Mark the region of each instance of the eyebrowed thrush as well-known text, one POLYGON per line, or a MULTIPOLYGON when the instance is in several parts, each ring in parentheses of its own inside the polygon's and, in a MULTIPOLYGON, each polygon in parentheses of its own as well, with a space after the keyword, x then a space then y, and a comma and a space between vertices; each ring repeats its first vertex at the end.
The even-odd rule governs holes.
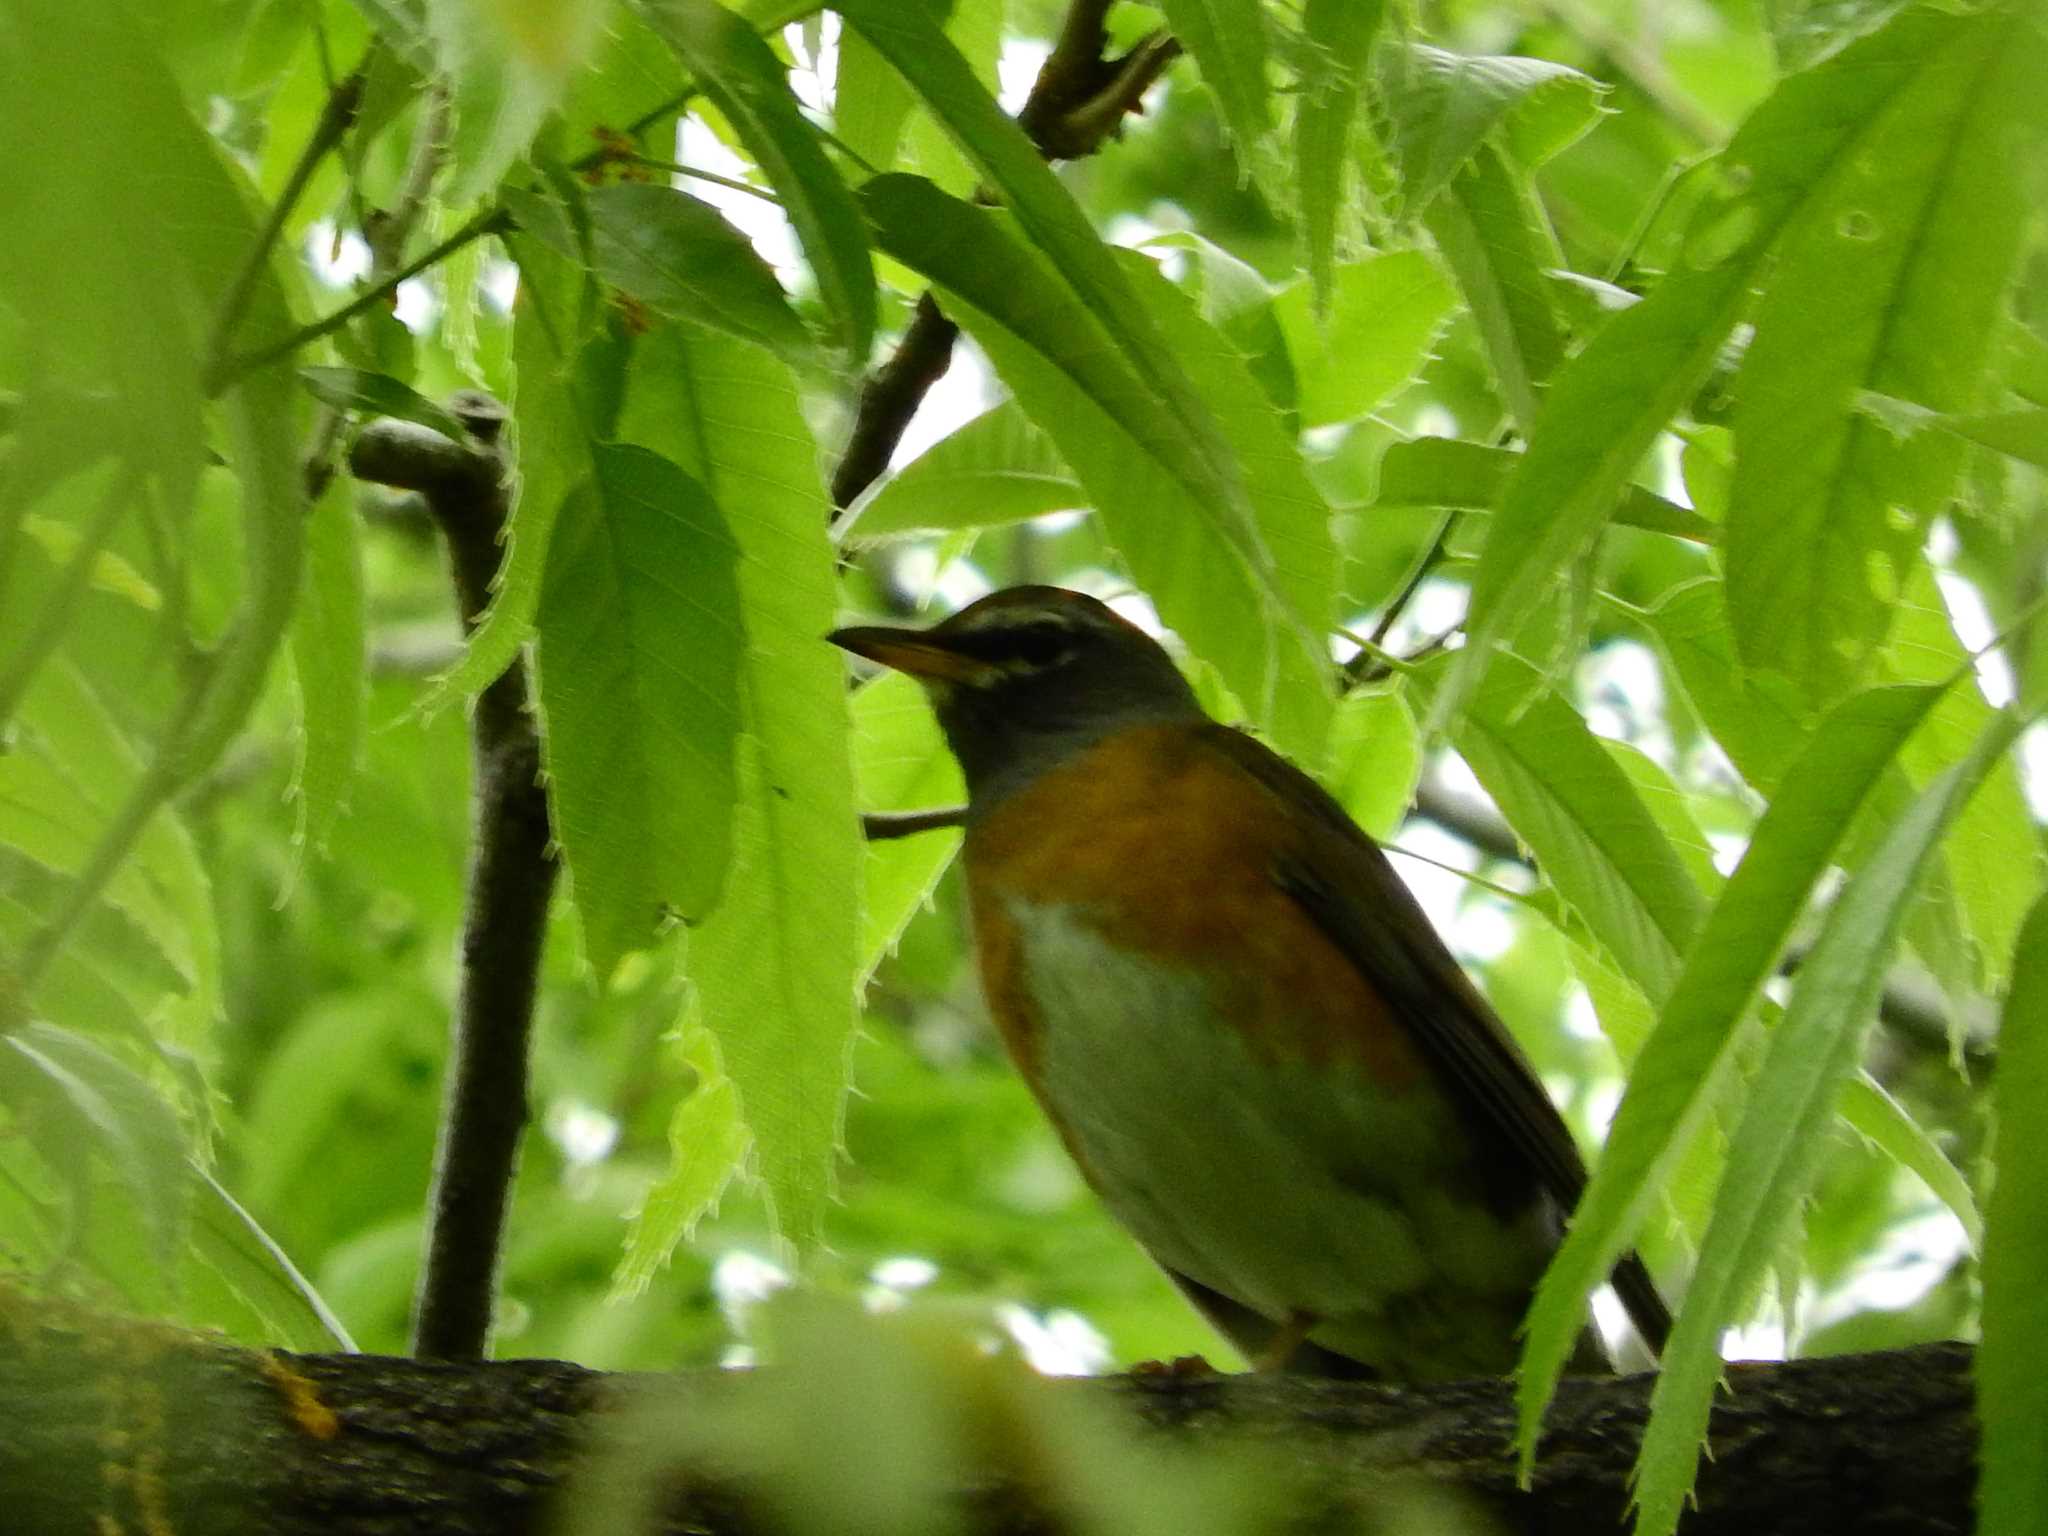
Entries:
MULTIPOLYGON (((970 791, 963 859, 979 966, 988 1005, 1011 1054, 1090 1186, 1204 1315, 1257 1364, 1408 1382, 1511 1371, 1520 1321, 1587 1176, 1567 1128, 1502 1023, 1454 960, 1382 852, 1311 778, 1247 735, 1209 719, 1165 649, 1099 601, 1056 587, 1020 587, 988 596, 928 630, 846 627, 829 637, 844 649, 914 676, 926 689, 970 791)), ((1669 1319, 1648 1274, 1631 1255, 1613 1277, 1640 1335, 1660 1347, 1669 1319)), ((1582 1371, 1611 1368, 1590 1326, 1573 1365, 1582 1371)))

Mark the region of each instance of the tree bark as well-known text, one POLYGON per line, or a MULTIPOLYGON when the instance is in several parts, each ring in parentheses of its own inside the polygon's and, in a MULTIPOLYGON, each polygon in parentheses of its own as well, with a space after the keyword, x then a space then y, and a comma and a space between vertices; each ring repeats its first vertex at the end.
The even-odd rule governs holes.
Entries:
MULTIPOLYGON (((270 1536, 464 1536, 549 1530, 576 1468, 607 1445, 605 1430, 654 1378, 610 1376, 554 1361, 434 1362, 366 1356, 294 1356, 251 1351, 170 1329, 53 1310, 15 1298, 0 1307, 0 1524, 13 1536, 170 1531, 189 1536, 265 1531, 270 1536)), ((1499 1380, 1403 1389, 1292 1378, 1167 1371, 1108 1379, 1030 1381, 1022 1390, 1053 1416, 1113 1410, 1141 1445, 1191 1448, 1205 1467, 1233 1446, 1284 1470, 1285 1511, 1263 1504, 1258 1529, 1380 1529, 1369 1513, 1390 1497, 1452 1497, 1471 1517, 1444 1528, 1554 1534, 1619 1530, 1652 1377, 1569 1379, 1559 1394, 1531 1490, 1515 1488, 1510 1387, 1499 1380)), ((1945 1536, 1970 1530, 1976 1444, 1968 1346, 1943 1344, 1890 1353, 1731 1368, 1687 1536, 1851 1531, 1880 1536, 1945 1536)), ((1043 1533, 1073 1528, 1061 1490, 1018 1473, 1035 1458, 1000 1433, 975 1440, 1003 1463, 964 1469, 952 1498, 963 1530, 1043 1533)), ((720 1536, 793 1528, 732 1471, 670 1479, 662 1529, 720 1536)), ((832 1390, 789 1369, 688 1376, 697 1402, 719 1406, 829 1401, 832 1390)), ((893 1450, 860 1438, 865 1419, 837 1438, 864 1453, 826 1472, 823 1487, 850 1490, 893 1450)))

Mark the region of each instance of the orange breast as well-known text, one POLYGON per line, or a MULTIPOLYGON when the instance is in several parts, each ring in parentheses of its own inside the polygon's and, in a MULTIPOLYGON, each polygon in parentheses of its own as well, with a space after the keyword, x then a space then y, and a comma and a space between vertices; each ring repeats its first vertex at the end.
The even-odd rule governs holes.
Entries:
POLYGON ((1428 1075, 1423 1059, 1380 995, 1272 876, 1277 862, 1301 834, 1271 790, 1184 727, 1165 724, 1126 731, 1047 774, 1009 798, 969 831, 964 854, 980 962, 988 1003, 1027 1078, 1035 1074, 1035 1033, 1030 980, 1012 916, 1014 903, 1069 908, 1116 947, 1201 974, 1215 1003, 1261 1054, 1321 1064, 1349 1058, 1385 1089, 1405 1088, 1428 1075))

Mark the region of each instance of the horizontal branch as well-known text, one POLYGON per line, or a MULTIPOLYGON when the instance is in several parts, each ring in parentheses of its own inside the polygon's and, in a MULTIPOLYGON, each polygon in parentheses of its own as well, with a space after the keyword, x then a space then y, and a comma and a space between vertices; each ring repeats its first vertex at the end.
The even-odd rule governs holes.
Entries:
MULTIPOLYGON (((280 1356, 165 1329, 41 1314, 12 1297, 0 1339, 0 1487, 7 1490, 9 1536, 55 1536, 93 1528, 176 1529, 181 1536, 452 1535, 540 1530, 584 1459, 620 1450, 607 1423, 645 1435, 654 1420, 619 1413, 658 1379, 611 1377, 553 1361, 429 1362, 366 1356, 280 1356)), ((1390 1488, 1484 1507, 1494 1522, 1456 1528, 1542 1533, 1620 1531, 1652 1378, 1572 1378, 1562 1385, 1531 1491, 1514 1488, 1511 1391, 1505 1381, 1450 1383, 1420 1389, 1170 1370, 1109 1379, 1028 1381, 1021 1389, 1054 1417, 1113 1409, 1140 1444, 1177 1448, 1207 1468, 1220 1453, 1272 1462, 1293 1517, 1261 1528, 1376 1528, 1390 1488)), ((1788 1530, 1882 1530, 1893 1536, 1957 1536, 1970 1528, 1976 1439, 1967 1346, 1937 1345, 1892 1353, 1731 1368, 1688 1536, 1746 1536, 1788 1530)), ((877 1414, 830 1430, 823 1406, 848 1395, 821 1373, 792 1395, 788 1378, 766 1371, 679 1376, 700 1411, 736 1409, 757 1435, 804 1401, 806 1486, 835 1490, 846 1508, 900 1450, 876 1441, 877 1414)), ((954 1502, 964 1531, 1064 1530, 1062 1490, 1025 1482, 1015 1441, 995 1433, 967 1436, 989 1463, 960 1469, 954 1502)), ((747 1485, 728 1466, 719 1476, 670 1479, 662 1529, 728 1536, 781 1528, 771 1493, 747 1485)), ((675 1461, 673 1444, 636 1439, 645 1461, 675 1461)), ((971 1400, 996 1413, 994 1388, 971 1400)), ((670 1432, 697 1427, 671 1414, 670 1432)), ((1133 1478, 1155 1463, 1133 1459, 1133 1478)))

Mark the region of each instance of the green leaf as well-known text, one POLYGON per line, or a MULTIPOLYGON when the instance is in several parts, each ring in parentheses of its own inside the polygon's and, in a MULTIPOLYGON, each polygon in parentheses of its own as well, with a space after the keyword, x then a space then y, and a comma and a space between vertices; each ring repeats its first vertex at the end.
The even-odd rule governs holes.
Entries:
POLYGON ((453 698, 479 693, 503 673, 530 639, 541 596, 553 526, 569 493, 591 475, 592 445, 603 429, 601 401, 615 398, 624 389, 625 351, 604 338, 589 337, 590 288, 578 261, 559 256, 538 241, 516 237, 508 242, 520 266, 520 286, 513 326, 513 419, 520 448, 520 473, 491 604, 471 634, 462 660, 438 678, 419 706, 423 714, 438 710, 453 698))
POLYGON ((1976 408, 1996 353, 1991 341, 2031 205, 2025 189, 2046 127, 2040 114, 2048 93, 2048 41, 2018 9, 1970 15, 1905 14, 1883 33, 1912 32, 1922 45, 1874 102, 1861 82, 1846 84, 1835 112, 1861 111, 1833 157, 1819 165, 1787 227, 1736 385, 1736 455, 1728 527, 1727 589, 1737 640, 1747 660, 1779 666, 1819 703, 1854 684, 1884 633, 1927 522, 1944 507, 1961 461, 1961 443, 1944 433, 1897 437, 1857 405, 1863 391, 1899 396, 1943 413, 1976 408))
POLYGON ((1660 762, 1631 743, 1602 737, 1601 746, 1623 771, 1704 896, 1711 900, 1721 889, 1724 879, 1715 865, 1713 847, 1693 814, 1690 799, 1660 762))
POLYGON ((1301 424, 1311 427, 1361 419, 1412 378, 1425 362, 1455 303, 1455 292, 1437 265, 1421 251, 1398 251, 1374 255, 1336 269, 1330 314, 1323 321, 1316 318, 1313 293, 1306 280, 1289 286, 1272 304, 1296 368, 1301 424))
POLYGON ((1292 360, 1271 302, 1276 291, 1256 269, 1195 233, 1180 230, 1145 241, 1140 250, 1184 252, 1179 272, 1165 266, 1175 282, 1195 303, 1203 319, 1216 328, 1239 350, 1272 407, 1281 411, 1294 430, 1299 428, 1295 413, 1297 389, 1292 360))
MULTIPOLYGON (((53 956, 26 999, 33 1013, 63 1027, 152 1045, 156 1043, 143 1014, 157 1002, 163 987, 151 984, 133 985, 107 957, 98 941, 106 925, 102 921, 109 909, 104 907, 85 922, 80 932, 53 956)), ((0 945, 15 953, 41 925, 43 905, 19 890, 21 863, 10 855, 1 864, 13 889, 0 896, 0 945)), ((167 984, 179 984, 174 974, 167 984)))
POLYGON ((506 7, 477 0, 427 0, 427 16, 441 75, 448 83, 454 120, 447 151, 454 172, 442 196, 457 208, 486 195, 521 157, 603 35, 610 0, 574 0, 543 6, 506 7))
POLYGON ((621 431, 676 458, 720 502, 740 550, 739 583, 747 640, 738 678, 744 717, 733 862, 720 905, 689 933, 687 966, 703 1024, 716 1035, 754 1145, 754 1162, 782 1234, 805 1250, 818 1240, 840 1138, 859 941, 858 887, 861 855, 847 736, 844 676, 840 657, 821 640, 836 619, 835 556, 827 531, 828 505, 793 381, 776 359, 692 329, 674 325, 643 339, 621 431))
MULTIPOLYGON (((1261 605, 1264 632, 1258 673, 1226 647, 1212 576, 1200 578, 1187 590, 1180 582, 1143 580, 1163 616, 1192 646, 1217 662, 1225 678, 1285 750, 1310 765, 1320 761, 1332 709, 1328 636, 1335 621, 1337 558, 1329 506, 1308 474, 1294 429, 1270 404, 1240 351, 1217 329, 1203 320, 1192 301, 1160 274, 1154 262, 1134 252, 1123 257, 1128 279, 1224 429, 1250 502, 1258 548, 1272 573, 1253 588, 1270 585, 1270 599, 1261 605)), ((1149 517, 1136 525, 1104 511, 1110 538, 1133 565, 1164 573, 1185 551, 1179 534, 1149 517)))
POLYGON ((334 409, 362 416, 384 416, 416 423, 439 432, 456 444, 467 444, 470 436, 461 421, 441 406, 391 376, 353 367, 322 366, 299 368, 298 377, 309 393, 334 409))
MULTIPOLYGON (((93 589, 122 597, 142 611, 153 613, 162 610, 162 593, 134 565, 116 553, 102 549, 94 555, 90 584, 93 589)), ((71 524, 32 512, 21 519, 20 530, 47 558, 52 566, 62 571, 82 542, 78 530, 71 524)))
POLYGON ((732 126, 781 198, 848 355, 859 365, 867 359, 876 322, 877 300, 865 226, 850 192, 825 155, 817 131, 802 114, 781 62, 751 24, 711 0, 641 0, 641 12, 693 73, 699 85, 732 126))
MULTIPOLYGON (((1579 714, 1525 663, 1506 655, 1498 657, 1451 740, 1535 858, 1545 877, 1636 984, 1654 1001, 1667 995, 1704 906, 1694 879, 1628 777, 1579 714)), ((1436 666, 1424 676, 1440 679, 1445 668, 1436 666)))
MULTIPOLYGON (((1518 470, 1505 493, 1474 581, 1468 635, 1461 662, 1435 698, 1432 729, 1449 719, 1485 668, 1487 654, 1516 631, 1545 601, 1556 571, 1566 568, 1591 543, 1656 435, 1698 391, 1720 359, 1722 342, 1749 305, 1751 281, 1778 238, 1828 172, 1851 154, 1857 135, 1963 19, 1917 8, 1802 74, 1789 77, 1750 115, 1722 155, 1723 183, 1696 211, 1686 238, 1686 265, 1671 272, 1648 298, 1610 320, 1557 374, 1518 470)), ((1759 632, 1738 640, 1738 644, 1769 646, 1759 632)))
POLYGON ((1051 271, 986 212, 953 202, 919 179, 889 175, 863 191, 885 249, 900 256, 910 241, 954 294, 947 309, 976 338, 1032 420, 1044 426, 1098 509, 1106 532, 1168 623, 1220 669, 1256 719, 1293 755, 1314 762, 1328 718, 1327 663, 1320 650, 1334 602, 1328 511, 1306 475, 1298 449, 1233 347, 1140 255, 1127 256, 1124 280, 1156 332, 1169 339, 1242 467, 1240 490, 1254 517, 1245 523, 1226 504, 1197 494, 1172 448, 1174 427, 1149 393, 1121 368, 1088 317, 1064 297, 1051 271), (932 238, 949 220, 954 226, 949 240, 932 238))
MULTIPOLYGON (((1003 112, 960 53, 923 9, 893 0, 850 0, 836 8, 898 71, 986 177, 1031 242, 1052 263, 1073 295, 1110 339, 1121 365, 1135 372, 1179 428, 1174 435, 1176 472, 1186 474, 1229 515, 1243 515, 1243 495, 1218 425, 1142 307, 1137 305, 1107 246, 1020 128, 1003 112)), ((941 215, 927 236, 932 241, 960 239, 960 218, 941 215)), ((923 211, 935 213, 939 205, 924 203, 923 211)))
POLYGON ((1694 707, 1742 776, 1761 793, 1771 794, 1810 731, 1810 714, 1787 680, 1775 672, 1747 670, 1738 657, 1722 603, 1723 587, 1717 578, 1702 578, 1676 587, 1643 617, 1694 707))
POLYGON ((668 1172, 645 1193, 627 1231, 624 1254, 613 1276, 612 1299, 618 1300, 642 1295, 679 1245, 690 1238, 701 1218, 714 1212, 730 1180, 743 1163, 751 1139, 741 1113, 737 1090, 724 1070, 715 1036, 699 1024, 684 1029, 680 1050, 683 1060, 695 1070, 697 1082, 672 1113, 668 1132, 671 1160, 668 1172))
MULTIPOLYGON (((1213 473, 1212 456, 1223 439, 1219 428, 1212 441, 1194 441, 1167 402, 1145 384, 1138 359, 1098 322, 1083 301, 993 213, 945 195, 923 178, 892 174, 871 179, 861 190, 862 203, 882 249, 973 307, 976 339, 989 347, 988 331, 1001 327, 1006 357, 1030 356, 1034 365, 1056 371, 1061 382, 1167 476, 1243 559, 1257 564, 1260 555, 1245 512, 1243 488, 1234 475, 1225 483, 1213 473)), ((1026 410, 1050 432, 1059 424, 1026 398, 1026 410)), ((1120 270, 1117 277, 1132 309, 1145 314, 1120 270)), ((998 368, 1015 391, 1021 392, 999 357, 998 368)))
POLYGON ((842 541, 1003 525, 1059 510, 1086 507, 1087 495, 1049 438, 1013 399, 998 405, 955 430, 859 499, 838 526, 842 541))
POLYGON ((421 77, 431 76, 436 68, 432 42, 428 29, 427 0, 353 0, 356 9, 364 15, 380 38, 421 77))
POLYGON ((1771 0, 1763 9, 1780 70, 1786 72, 1805 69, 1855 38, 1876 28, 1902 7, 1908 0, 1771 0))
MULTIPOLYGON (((970 68, 976 80, 992 95, 1000 90, 999 60, 1004 44, 1006 0, 921 0, 970 68)), ((915 111, 910 118, 903 156, 903 168, 924 175, 951 195, 973 200, 982 178, 945 127, 930 111, 915 111)), ((855 28, 844 28, 845 35, 861 36, 855 28)))
MULTIPOLYGON (((79 873, 116 810, 133 795, 149 769, 84 675, 67 661, 58 658, 42 670, 21 708, 22 735, 0 759, 0 838, 49 869, 69 875, 79 873)), ((174 969, 193 998, 190 1024, 211 1025, 221 1002, 220 946, 210 880, 192 836, 173 810, 161 807, 137 834, 129 857, 108 882, 105 901, 132 919, 174 969)), ((179 1016, 160 1018, 158 1027, 169 1029, 179 1016)), ((179 1041, 187 1047, 200 1043, 195 1035, 179 1041)))
MULTIPOLYGON (((216 311, 257 237, 249 201, 127 9, 100 1, 10 0, 0 11, 0 141, 41 145, 36 157, 11 157, 0 169, 0 298, 24 319, 31 354, 64 358, 67 380, 114 398, 124 424, 123 456, 154 480, 162 507, 176 519, 190 508, 205 448, 199 375, 216 311), (100 110, 77 115, 73 93, 78 80, 93 80, 100 110), (121 210, 121 239, 108 238, 108 209, 121 210), (48 123, 70 124, 64 135, 47 134, 48 123)), ((245 564, 240 612, 162 755, 150 798, 205 771, 241 726, 264 683, 298 594, 304 512, 298 453, 305 404, 285 367, 275 366, 244 375, 214 403, 224 457, 238 484, 245 564)), ((239 334, 259 343, 289 331, 292 321, 273 263, 256 273, 239 334)))
MULTIPOLYGON (((964 804, 966 796, 958 765, 946 746, 929 703, 916 681, 903 674, 888 672, 865 685, 853 696, 851 708, 856 781, 864 811, 915 811, 964 804)), ((958 830, 938 830, 903 838, 870 841, 866 848, 860 976, 864 984, 894 946, 957 852, 962 837, 958 830)))
POLYGON ((1862 1071, 1844 1086, 1839 1108, 1843 1121, 1901 1166, 1916 1175, 1955 1215, 1973 1254, 1981 1254, 1984 1234, 1981 1214, 1967 1178, 1946 1155, 1929 1132, 1870 1074, 1862 1071))
POLYGON ((1491 651, 1525 621, 1549 595, 1557 572, 1570 566, 1613 512, 1645 452, 1678 408, 1694 394, 1719 355, 1720 344, 1747 300, 1747 267, 1734 263, 1708 271, 1672 273, 1647 299, 1614 318, 1553 378, 1530 442, 1505 486, 1474 579, 1467 642, 1433 706, 1432 729, 1452 716, 1481 674, 1491 651))
POLYGON ((87 1038, 47 1024, 33 1023, 0 1038, 0 1098, 32 1126, 31 1145, 56 1169, 76 1167, 87 1154, 105 1162, 119 1180, 139 1222, 149 1232, 158 1264, 168 1264, 178 1250, 188 1217, 191 1171, 186 1159, 186 1137, 175 1112, 152 1084, 87 1038), (33 1105, 46 1106, 49 1118, 36 1118, 33 1105))
MULTIPOLYGON (((621 182, 587 192, 592 268, 604 282, 630 293, 661 314, 715 327, 793 358, 809 350, 810 337, 792 309, 771 267, 757 254, 750 241, 707 204, 672 188, 621 182)), ((575 249, 558 247, 562 255, 576 256, 575 249)))
MULTIPOLYGON (((88 860, 104 821, 97 807, 81 795, 69 770, 37 740, 16 740, 0 759, 0 842, 59 875, 76 875, 88 860)), ((137 870, 130 866, 120 869, 109 882, 105 900, 132 919, 188 988, 198 982, 198 963, 190 933, 177 909, 137 870)))
POLYGON ((1408 813, 1422 769, 1421 742, 1413 715, 1400 691, 1354 689, 1340 700, 1332 725, 1327 769, 1321 781, 1355 821, 1378 840, 1390 840, 1408 813))
MULTIPOLYGON (((1375 505, 1450 507, 1490 510, 1497 504, 1519 460, 1518 451, 1459 439, 1427 437, 1391 442, 1381 457, 1375 505)), ((1716 526, 1696 513, 1632 484, 1626 489, 1612 519, 1617 523, 1702 544, 1711 544, 1719 537, 1716 526)))
POLYGON ((1563 357, 1566 345, 1545 272, 1563 266, 1563 255, 1529 187, 1500 152, 1484 144, 1425 211, 1423 219, 1468 305, 1501 396, 1513 418, 1526 428, 1537 415, 1541 390, 1563 357))
POLYGON ((2048 409, 2035 408, 2002 412, 1941 416, 1941 424, 1962 437, 2006 455, 2043 468, 2048 468, 2048 409))
POLYGON ((344 811, 362 750, 367 714, 367 662, 365 638, 365 599, 359 527, 347 481, 337 477, 310 513, 308 532, 307 586, 292 624, 291 643, 300 713, 293 791, 298 806, 294 841, 300 860, 323 853, 331 830, 344 811))
MULTIPOLYGON (((1897 438, 1906 440, 1923 431, 1939 429, 2021 461, 2048 469, 2048 409, 2033 407, 2003 411, 1963 413, 1937 411, 1918 402, 1865 389, 1856 395, 1855 407, 1897 438)), ((2009 381, 2009 387, 2020 388, 2018 381, 2009 381)))
POLYGON ((1530 169, 1580 136, 1598 120, 1601 85, 1590 77, 1559 63, 1527 57, 1459 55, 1416 42, 1389 53, 1384 106, 1404 204, 1411 216, 1419 214, 1498 130, 1515 157, 1530 169))
MULTIPOLYGON (((1949 879, 1980 960, 1978 978, 1991 977, 2009 953, 2048 868, 2014 757, 1992 764, 1982 785, 1958 814, 1943 848, 1949 879)), ((1907 681, 1945 682, 1968 663, 1969 653, 1957 638, 1931 567, 1917 555, 1912 561, 1894 620, 1894 636, 1885 653, 1889 670, 1907 681)), ((1966 753, 1997 716, 1973 677, 1946 691, 1923 730, 1907 745, 1900 762, 1915 786, 1924 787, 1966 753)))
MULTIPOLYGON (((332 988, 290 1021, 237 1105, 246 1125, 238 1187, 251 1204, 287 1231, 300 1216, 299 1200, 323 1181, 335 1147, 349 1145, 350 1133, 402 1140, 411 1130, 398 1116, 406 1078, 422 1072, 438 1047, 430 1044, 444 1028, 447 1003, 410 978, 396 975, 353 988, 332 988)), ((346 1203, 356 1211, 379 1208, 386 1197, 352 1189, 346 1203)))
POLYGON ((833 122, 842 143, 879 171, 893 169, 914 99, 909 88, 860 32, 848 27, 840 34, 838 66, 834 77, 833 122))
MULTIPOLYGON (((1623 1065, 1630 1068, 1656 1027, 1657 1011, 1636 985, 1622 974, 1583 930, 1567 926, 1561 930, 1569 941, 1569 956, 1574 975, 1586 989, 1601 1028, 1623 1065)), ((1722 1093, 1702 1131, 1673 1163, 1664 1178, 1659 1203, 1689 1248, 1696 1249, 1725 1160, 1726 1138, 1723 1132, 1730 1093, 1722 1093)), ((1753 1066, 1754 1051, 1739 1057, 1737 1062, 1753 1066)))
POLYGON ((1301 223, 1315 305, 1318 312, 1326 312, 1332 296, 1337 221, 1343 202, 1345 171, 1350 162, 1351 137, 1372 48, 1385 19, 1385 0, 1307 0, 1301 17, 1306 50, 1295 117, 1295 149, 1301 223))
POLYGON ((1268 52, 1264 14, 1259 0, 1160 0, 1169 33, 1186 48, 1216 100, 1223 123, 1236 146, 1240 165, 1248 170, 1258 162, 1271 122, 1269 87, 1266 75, 1268 52))
POLYGON ((2004 1006, 1995 1092, 1998 1120, 1996 1141, 1997 1175, 1989 1201, 1982 1270, 1982 1341, 1975 1355, 1978 1414, 1983 1433, 1977 1528, 1980 1536, 2035 1536, 2048 1501, 2048 1370, 2043 1370, 2042 1341, 2048 1338, 2048 1290, 2040 1282, 2048 1267, 2048 1142, 2038 1135, 2034 1119, 2048 1101, 2048 897, 2033 907, 2012 954, 2012 985, 2004 1006))
POLYGON ((1816 886, 1828 869, 1860 810, 1911 733, 1935 705, 1939 689, 1889 688, 1859 695, 1838 708, 1813 735, 1753 835, 1748 850, 1696 934, 1680 938, 1685 966, 1670 986, 1644 989, 1663 1005, 1656 1029, 1637 1055, 1603 1153, 1531 1308, 1517 1391, 1524 1468, 1530 1467, 1544 1409, 1582 1328, 1587 1299, 1634 1240, 1660 1190, 1706 1119, 1742 1039, 1745 1020, 1816 886))
POLYGON ((255 1317, 268 1341, 303 1352, 357 1349, 344 1324, 276 1242, 215 1178, 195 1166, 192 1170, 194 1196, 187 1262, 203 1265, 255 1317))
POLYGON ((721 509, 703 485, 656 453, 630 444, 602 444, 593 452, 594 479, 568 498, 554 530, 539 621, 539 694, 545 726, 543 744, 555 833, 563 849, 588 956, 603 979, 626 951, 647 947, 670 909, 693 922, 712 908, 729 862, 735 794, 734 744, 741 722, 737 687, 745 636, 735 571, 738 555, 721 509))
MULTIPOLYGON (((208 181, 226 183, 217 160, 158 58, 140 41, 132 17, 109 3, 61 5, 51 0, 14 0, 0 9, 0 141, 37 148, 0 166, 0 297, 20 318, 32 353, 62 360, 65 391, 108 396, 116 408, 110 421, 79 415, 71 431, 56 430, 42 451, 98 455, 109 447, 158 480, 165 506, 181 513, 190 504, 204 455, 201 386, 206 308, 217 292, 195 268, 194 204, 209 201, 208 181), (70 120, 75 83, 85 79, 107 92, 102 111, 81 115, 64 135, 47 135, 49 123, 70 120), (109 210, 119 210, 122 238, 109 238, 109 210), (189 198, 177 178, 190 172, 200 179, 189 198), (108 424, 117 434, 110 445, 91 441, 108 424)), ((247 212, 236 206, 222 245, 248 229, 247 212)))
POLYGON ((1875 1012, 1887 962, 1925 863, 1986 769, 2010 747, 2022 724, 2016 716, 2000 716, 1966 758, 1923 793, 1834 902, 1798 975, 1784 1019, 1773 1032, 1731 1144, 1720 1194, 1655 1387, 1638 1468, 1638 1530, 1649 1536, 1667 1536, 1675 1529, 1694 1471, 1721 1370, 1718 1340, 1771 1262, 1801 1199, 1812 1183, 1842 1088, 1855 1069, 1875 1012))

